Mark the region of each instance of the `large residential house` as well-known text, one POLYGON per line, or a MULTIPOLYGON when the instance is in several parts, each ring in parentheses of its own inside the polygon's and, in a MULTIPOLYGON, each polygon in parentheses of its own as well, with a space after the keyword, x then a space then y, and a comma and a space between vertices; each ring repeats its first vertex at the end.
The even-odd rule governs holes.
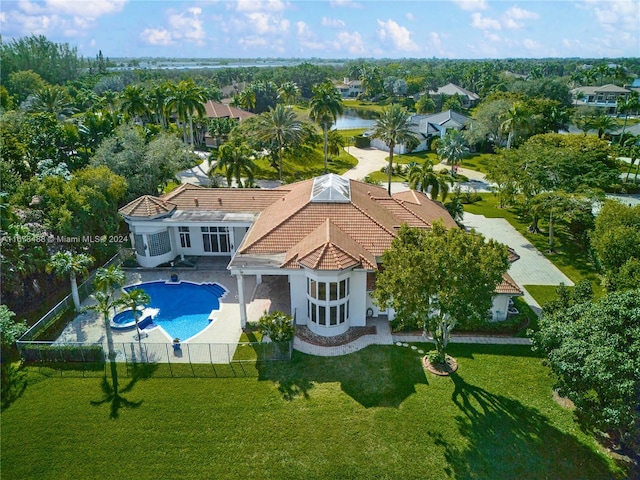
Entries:
POLYGON ((608 84, 601 86, 584 86, 572 89, 571 93, 574 98, 574 105, 579 106, 596 107, 605 108, 607 114, 613 115, 617 114, 617 102, 619 98, 623 98, 627 99, 632 90, 612 84, 608 84))
POLYGON ((457 95, 460 99, 462 107, 466 109, 470 108, 474 106, 479 102, 480 98, 476 93, 470 91, 456 85, 452 83, 449 83, 437 89, 437 91, 430 91, 428 95, 436 95, 453 96, 457 95))
MULTIPOLYGON (((129 225, 138 263, 144 267, 155 267, 172 261, 181 256, 214 256, 229 259, 228 268, 236 278, 242 326, 247 322, 246 304, 250 301, 245 285, 246 277, 253 276, 259 284, 265 276, 278 276, 289 285, 291 311, 298 325, 305 325, 314 333, 324 336, 334 336, 345 332, 351 327, 366 325, 366 318, 384 315, 393 318, 393 311, 380 311, 370 298, 383 252, 388 249, 400 226, 405 223, 413 227, 429 229, 435 221, 442 221, 447 228, 459 228, 444 208, 422 193, 411 190, 389 196, 384 188, 330 174, 322 176, 273 189, 211 189, 185 184, 163 197, 143 196, 121 208, 120 213, 129 225)), ((507 274, 496 292, 491 318, 502 321, 506 316, 510 297, 523 293, 507 274)))
MULTIPOLYGON (((432 138, 436 137, 443 138, 449 130, 464 130, 470 127, 471 123, 471 118, 451 110, 429 115, 414 114, 409 119, 410 127, 411 131, 415 134, 419 141, 418 145, 410 151, 416 152, 428 150, 432 138)), ((385 151, 390 149, 383 140, 372 137, 371 146, 374 148, 385 151)), ((394 147, 394 153, 399 154, 404 154, 409 152, 406 144, 399 144, 394 147)), ((364 132, 364 136, 371 136, 373 131, 364 132)))
POLYGON ((336 88, 343 98, 354 98, 363 93, 363 86, 361 80, 351 80, 347 77, 344 77, 342 82, 335 84, 336 88))

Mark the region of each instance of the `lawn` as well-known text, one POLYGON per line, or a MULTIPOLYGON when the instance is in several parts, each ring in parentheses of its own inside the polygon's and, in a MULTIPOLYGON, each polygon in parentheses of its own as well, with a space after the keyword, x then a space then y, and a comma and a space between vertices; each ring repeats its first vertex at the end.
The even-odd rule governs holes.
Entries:
POLYGON ((159 366, 150 365, 130 377, 121 379, 121 398, 116 402, 105 399, 100 378, 45 377, 34 368, 28 372, 30 383, 24 394, 1 414, 2 477, 9 479, 125 478, 326 479, 346 478, 369 479, 503 479, 576 479, 622 478, 623 473, 573 421, 572 413, 552 400, 549 372, 526 346, 452 345, 449 352, 459 360, 459 372, 450 378, 438 377, 423 371, 418 353, 406 347, 374 346, 348 356, 328 358, 313 357, 294 352, 293 361, 266 364, 254 369, 244 367, 245 376, 222 378, 158 378, 159 366))

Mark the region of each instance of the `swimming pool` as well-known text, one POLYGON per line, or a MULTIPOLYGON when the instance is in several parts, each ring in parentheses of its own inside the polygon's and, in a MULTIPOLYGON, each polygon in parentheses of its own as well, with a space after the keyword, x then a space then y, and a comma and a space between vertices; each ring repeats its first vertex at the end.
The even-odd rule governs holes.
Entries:
MULTIPOLYGON (((171 339, 178 338, 184 341, 194 336, 210 325, 213 316, 220 307, 220 299, 226 295, 227 291, 224 287, 216 283, 204 283, 200 284, 184 281, 176 283, 169 283, 161 281, 125 286, 124 290, 142 289, 148 294, 151 300, 139 317, 139 322, 146 317, 150 317, 153 323, 163 329, 171 339)), ((118 323, 132 322, 132 311, 124 312, 118 323)))

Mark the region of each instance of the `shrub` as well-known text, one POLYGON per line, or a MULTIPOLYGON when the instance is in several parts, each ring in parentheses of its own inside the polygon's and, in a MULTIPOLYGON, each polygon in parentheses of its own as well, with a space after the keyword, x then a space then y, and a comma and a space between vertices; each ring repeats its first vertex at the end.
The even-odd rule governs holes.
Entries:
POLYGON ((269 315, 265 310, 265 312, 258 321, 258 328, 261 334, 269 336, 272 342, 287 342, 293 339, 295 332, 291 316, 279 311, 276 311, 269 315))
POLYGON ((370 147, 371 141, 369 137, 366 137, 362 135, 359 135, 354 137, 354 141, 355 147, 360 148, 366 148, 370 147))

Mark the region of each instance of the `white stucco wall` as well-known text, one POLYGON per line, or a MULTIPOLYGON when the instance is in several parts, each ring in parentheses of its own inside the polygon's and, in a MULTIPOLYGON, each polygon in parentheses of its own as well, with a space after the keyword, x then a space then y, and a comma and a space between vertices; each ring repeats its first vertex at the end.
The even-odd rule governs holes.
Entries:
POLYGON ((290 295, 291 303, 291 315, 295 312, 297 325, 308 325, 307 303, 306 290, 306 284, 307 280, 305 275, 305 271, 301 269, 297 271, 290 271, 289 276, 290 295))
POLYGON ((498 294, 493 298, 492 313, 492 317, 491 321, 503 321, 507 319, 508 301, 509 303, 510 296, 505 294, 498 294))

